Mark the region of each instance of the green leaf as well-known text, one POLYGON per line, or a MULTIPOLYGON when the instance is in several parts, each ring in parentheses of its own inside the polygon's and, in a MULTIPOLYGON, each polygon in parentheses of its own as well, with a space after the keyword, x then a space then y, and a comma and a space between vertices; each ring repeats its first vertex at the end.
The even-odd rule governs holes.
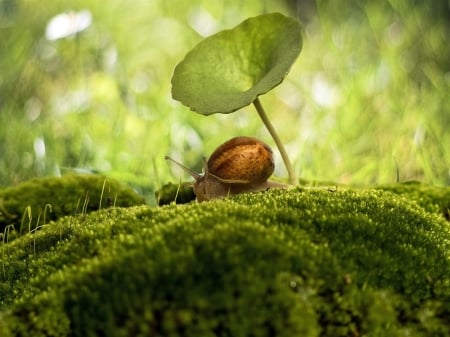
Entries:
POLYGON ((224 30, 205 39, 192 49, 176 67, 172 79, 172 97, 193 110, 205 115, 216 113, 230 113, 252 103, 258 96, 267 92, 282 82, 299 54, 302 46, 301 25, 297 20, 278 13, 271 13, 247 19, 231 30, 224 30))

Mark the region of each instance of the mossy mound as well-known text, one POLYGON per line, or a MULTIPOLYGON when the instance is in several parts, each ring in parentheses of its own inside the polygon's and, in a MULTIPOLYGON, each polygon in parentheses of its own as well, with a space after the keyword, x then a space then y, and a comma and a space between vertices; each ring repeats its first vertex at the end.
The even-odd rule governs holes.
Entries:
MULTIPOLYGON (((429 212, 443 215, 446 219, 450 221, 450 187, 443 187, 426 184, 415 181, 407 181, 409 182, 396 183, 364 187, 361 189, 374 189, 381 190, 404 196, 407 199, 415 202, 429 212)), ((187 203, 195 200, 195 195, 191 186, 187 183, 176 184, 172 183, 168 183, 161 187, 155 194, 158 205, 166 205, 175 202, 179 204, 187 203)), ((301 184, 305 187, 330 187, 331 190, 340 188, 345 186, 328 182, 316 182, 302 181, 301 184)))
POLYGON ((164 185, 159 189, 155 193, 155 197, 158 205, 160 206, 167 205, 174 202, 178 204, 182 204, 194 201, 196 197, 193 191, 192 183, 182 183, 176 184, 172 183, 168 183, 164 185))
POLYGON ((270 191, 266 193, 241 195, 226 200, 151 208, 143 206, 125 209, 111 208, 85 215, 63 218, 32 235, 28 234, 2 246, 0 332, 7 336, 326 336, 450 336, 450 226, 443 218, 400 196, 379 190, 332 189, 317 187, 270 191))
POLYGON ((101 175, 87 174, 71 174, 60 177, 52 177, 36 178, 22 183, 16 186, 0 189, 0 231, 4 231, 8 225, 13 225, 17 233, 24 233, 44 224, 48 220, 53 220, 65 215, 80 213, 85 213, 113 206, 121 206, 125 207, 145 204, 145 199, 130 188, 125 186, 117 181, 101 175))
POLYGON ((374 188, 392 192, 393 193, 404 196, 410 200, 414 201, 429 212, 440 214, 450 221, 450 187, 442 187, 425 184, 415 181, 409 181, 407 182, 392 184, 381 185, 374 187, 374 188))

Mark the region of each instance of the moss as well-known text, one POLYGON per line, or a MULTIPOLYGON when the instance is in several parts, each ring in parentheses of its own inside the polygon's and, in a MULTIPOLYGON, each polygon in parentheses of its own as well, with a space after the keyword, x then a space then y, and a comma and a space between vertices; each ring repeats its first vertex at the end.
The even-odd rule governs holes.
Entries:
MULTIPOLYGON (((398 195, 402 195, 409 200, 415 202, 429 212, 441 214, 450 222, 450 187, 443 187, 431 185, 414 181, 407 182, 372 186, 363 187, 357 189, 368 190, 381 190, 393 193, 398 195)), ((192 189, 183 185, 188 183, 183 183, 180 189, 180 184, 176 184, 168 183, 160 188, 156 193, 156 197, 159 205, 165 205, 175 201, 178 204, 185 204, 196 199, 192 189)), ((302 180, 301 183, 304 187, 328 187, 332 190, 339 188, 346 187, 332 182, 324 182, 308 181, 302 180)))
POLYGON ((414 201, 430 212, 441 214, 450 222, 450 187, 442 187, 430 185, 414 181, 408 181, 408 182, 392 184, 382 185, 375 187, 376 189, 380 189, 404 196, 414 201))
POLYGON ((160 189, 155 192, 155 197, 159 206, 166 205, 174 202, 178 204, 183 204, 195 200, 196 197, 193 191, 191 184, 187 183, 176 184, 170 183, 166 183, 168 184, 163 185, 160 189))
POLYGON ((450 255, 450 228, 445 220, 403 197, 381 190, 332 189, 315 187, 236 196, 227 200, 150 208, 144 206, 125 209, 114 208, 101 210, 87 215, 63 218, 33 235, 29 234, 2 246, 1 298, 0 327, 4 325, 7 332, 15 336, 94 336, 98 335, 119 336, 161 335, 168 336, 396 336, 448 336, 450 332, 450 255))
POLYGON ((18 185, 0 190, 0 230, 4 231, 8 225, 13 225, 17 232, 22 233, 29 231, 49 220, 53 220, 65 215, 80 213, 85 213, 112 206, 132 206, 146 203, 144 198, 129 188, 112 179, 100 175, 88 174, 82 175, 71 174, 61 177, 52 177, 36 178, 18 185))

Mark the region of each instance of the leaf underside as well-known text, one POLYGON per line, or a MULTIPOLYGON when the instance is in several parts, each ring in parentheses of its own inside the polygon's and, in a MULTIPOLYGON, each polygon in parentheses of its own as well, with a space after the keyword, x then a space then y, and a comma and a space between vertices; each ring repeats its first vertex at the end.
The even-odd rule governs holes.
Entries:
POLYGON ((271 13, 247 19, 233 29, 222 31, 207 38, 194 47, 176 67, 172 79, 172 97, 193 110, 204 115, 216 113, 230 113, 250 104, 259 96, 269 91, 283 81, 300 52, 302 47, 301 26, 297 20, 278 13, 271 13))

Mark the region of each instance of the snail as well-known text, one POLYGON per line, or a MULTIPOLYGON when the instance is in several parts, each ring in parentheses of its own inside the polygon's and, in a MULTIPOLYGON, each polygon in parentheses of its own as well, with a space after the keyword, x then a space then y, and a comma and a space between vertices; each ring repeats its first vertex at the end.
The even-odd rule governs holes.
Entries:
POLYGON ((198 174, 194 172, 180 163, 168 156, 164 159, 170 160, 179 166, 195 179, 193 186, 194 193, 198 201, 203 201, 226 197, 230 195, 249 192, 256 192, 266 190, 270 188, 284 188, 289 185, 268 181, 274 170, 274 163, 272 150, 268 145, 255 138, 242 136, 233 138, 220 145, 205 162, 203 174, 198 174))

